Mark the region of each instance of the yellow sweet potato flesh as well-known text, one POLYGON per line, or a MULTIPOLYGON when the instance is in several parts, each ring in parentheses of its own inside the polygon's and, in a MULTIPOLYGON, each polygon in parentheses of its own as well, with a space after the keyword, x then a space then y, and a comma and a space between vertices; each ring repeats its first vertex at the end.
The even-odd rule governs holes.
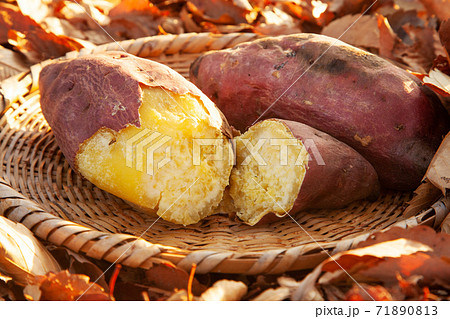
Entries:
POLYGON ((212 214, 222 198, 224 188, 228 185, 230 172, 232 167, 232 152, 230 143, 217 128, 211 125, 209 116, 201 101, 191 94, 180 95, 159 88, 143 88, 143 101, 139 111, 141 127, 130 125, 119 131, 103 128, 83 143, 75 159, 76 165, 81 174, 94 184, 111 193, 130 202, 148 212, 154 212, 166 220, 185 225, 195 223, 207 216, 212 214), (211 146, 201 146, 199 154, 194 154, 196 140, 212 139, 216 142, 211 146), (161 145, 153 151, 153 162, 147 148, 156 145, 159 140, 161 145), (219 154, 218 159, 211 161, 211 154, 219 154), (145 147, 141 149, 135 148, 138 142, 145 147), (152 139, 151 134, 157 138, 152 139))
POLYGON ((232 170, 230 181, 230 194, 233 199, 237 216, 249 225, 255 225, 265 214, 274 213, 280 217, 291 210, 299 192, 306 172, 306 167, 308 160, 308 154, 301 141, 293 137, 292 133, 281 123, 274 121, 264 121, 253 126, 244 134, 235 139, 237 157, 236 168, 232 170), (249 149, 253 149, 260 157, 251 153, 249 149))

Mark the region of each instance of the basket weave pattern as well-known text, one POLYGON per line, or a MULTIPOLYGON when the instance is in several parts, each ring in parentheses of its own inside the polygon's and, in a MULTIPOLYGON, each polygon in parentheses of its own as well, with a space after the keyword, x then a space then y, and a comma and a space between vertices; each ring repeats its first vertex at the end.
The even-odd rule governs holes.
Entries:
MULTIPOLYGON (((92 257, 133 267, 149 268, 156 259, 168 260, 188 270, 195 262, 199 273, 218 272, 250 274, 269 273, 280 273, 291 270, 312 268, 328 256, 326 252, 330 253, 350 248, 374 232, 394 225, 404 227, 414 226, 419 224, 438 225, 448 213, 447 204, 441 201, 419 215, 407 218, 403 214, 406 202, 412 198, 412 193, 387 192, 375 202, 357 202, 342 210, 305 212, 293 216, 301 228, 288 217, 268 225, 250 227, 223 215, 211 216, 197 224, 186 227, 161 220, 136 211, 120 199, 99 189, 72 171, 55 142, 54 137, 41 112, 39 103, 38 74, 47 61, 31 68, 30 72, 6 80, 0 84, 5 108, 0 119, 0 156, 2 165, 0 173, 0 214, 24 224, 39 237, 60 246, 64 246, 92 257)), ((190 63, 202 52, 231 47, 239 43, 257 38, 256 34, 229 34, 220 36, 208 34, 183 34, 151 37, 100 46, 94 49, 68 53, 66 57, 74 57, 96 52, 124 49, 132 54, 162 62, 187 77, 190 63)))

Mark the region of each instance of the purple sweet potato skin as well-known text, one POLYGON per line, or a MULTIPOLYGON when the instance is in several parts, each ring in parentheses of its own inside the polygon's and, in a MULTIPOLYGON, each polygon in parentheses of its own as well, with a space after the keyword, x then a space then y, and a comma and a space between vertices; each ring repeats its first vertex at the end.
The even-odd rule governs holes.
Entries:
MULTIPOLYGON (((43 68, 40 74, 39 84, 41 95, 41 108, 46 119, 53 131, 57 142, 70 165, 75 169, 74 164, 75 156, 81 144, 101 128, 105 127, 118 131, 130 124, 140 127, 139 108, 142 103, 142 87, 160 87, 180 95, 190 93, 200 98, 212 115, 216 107, 196 86, 168 67, 156 62, 136 57, 128 53, 111 51, 53 63, 43 68)), ((223 117, 222 129, 225 135, 232 137, 231 130, 223 117)))
POLYGON ((385 187, 398 190, 412 190, 418 186, 432 157, 450 126, 449 116, 436 96, 409 73, 376 56, 326 36, 310 34, 299 34, 263 39, 239 45, 231 49, 208 53, 198 58, 191 66, 190 79, 217 104, 232 125, 238 129, 244 130, 258 120, 270 118, 280 118, 304 123, 329 134, 352 147, 365 157, 377 171, 381 184, 385 187))
POLYGON ((380 188, 377 173, 371 164, 352 148, 329 135, 302 123, 291 121, 274 119, 284 124, 296 138, 303 142, 310 156, 306 172, 305 177, 294 205, 291 211, 294 213, 306 209, 335 209, 344 207, 354 201, 368 198, 371 199, 376 199, 379 194, 380 188), (312 148, 308 149, 313 144, 317 149, 312 148))

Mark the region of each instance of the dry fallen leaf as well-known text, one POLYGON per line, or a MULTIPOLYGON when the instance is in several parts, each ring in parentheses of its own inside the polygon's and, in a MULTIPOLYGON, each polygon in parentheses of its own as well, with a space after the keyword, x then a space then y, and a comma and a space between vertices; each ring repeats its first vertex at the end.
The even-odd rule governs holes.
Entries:
POLYGON ((16 0, 18 7, 19 7, 22 14, 29 16, 35 21, 39 23, 48 15, 50 10, 49 9, 48 5, 44 1, 38 0, 16 0))
POLYGON ((443 21, 450 18, 450 8, 449 1, 447 0, 421 0, 424 5, 429 12, 436 15, 439 19, 443 21))
POLYGON ((422 0, 394 0, 395 5, 399 7, 401 9, 405 11, 415 10, 418 12, 425 12, 425 8, 421 1, 422 0))
POLYGON ((298 1, 282 1, 283 5, 280 9, 292 16, 298 18, 302 23, 302 27, 308 30, 308 32, 320 33, 321 27, 326 25, 332 21, 335 16, 329 9, 329 5, 326 1, 314 0, 310 0, 302 1, 296 0, 298 1))
POLYGON ((352 14, 361 13, 366 9, 372 4, 374 4, 374 1, 370 0, 332 0, 329 5, 329 9, 331 12, 335 12, 338 16, 343 16, 348 14, 352 14))
POLYGON ((442 195, 441 191, 436 187, 428 180, 424 180, 421 184, 414 192, 414 196, 410 201, 406 203, 408 205, 403 213, 403 218, 408 218, 416 215, 423 210, 430 207, 433 203, 437 201, 442 195))
POLYGON ((372 234, 369 238, 357 245, 357 248, 362 248, 374 245, 375 244, 400 238, 402 238, 420 242, 432 248, 430 252, 438 255, 450 255, 450 246, 447 245, 448 236, 436 232, 433 228, 426 226, 417 226, 413 228, 405 229, 398 227, 393 227, 386 231, 372 234))
POLYGON ((298 33, 301 32, 300 22, 278 8, 274 6, 267 6, 261 13, 262 18, 260 24, 259 22, 255 28, 255 31, 262 34, 275 36, 277 35, 298 33))
POLYGON ((449 63, 450 61, 450 18, 445 21, 442 22, 440 27, 439 30, 439 36, 440 40, 446 51, 446 53, 449 63))
POLYGON ((256 19, 257 13, 248 8, 240 2, 240 6, 229 0, 191 0, 187 2, 187 9, 197 18, 209 22, 219 24, 230 24, 251 23, 256 19))
POLYGON ((450 213, 444 220, 442 224, 441 225, 441 230, 443 233, 450 234, 450 213))
POLYGON ((22 56, 18 53, 0 46, 0 81, 21 72, 27 71, 28 67, 24 61, 22 56))
POLYGON ((355 279, 360 280, 374 280, 383 282, 385 287, 389 287, 394 299, 400 300, 409 298, 416 301, 422 294, 424 299, 433 299, 433 296, 426 296, 427 287, 441 287, 447 290, 450 286, 450 245, 448 244, 450 240, 450 236, 442 233, 436 233, 432 228, 424 226, 420 226, 410 229, 393 228, 385 232, 376 233, 367 240, 359 244, 358 247, 370 245, 394 238, 403 237, 409 240, 420 242, 432 248, 432 251, 414 253, 414 254, 401 256, 400 258, 387 258, 373 267, 365 269, 355 275, 355 279))
POLYGON ((97 29, 98 25, 103 26, 108 24, 110 20, 108 16, 104 14, 104 11, 96 8, 93 4, 93 2, 84 0, 75 2, 71 1, 60 1, 56 3, 56 7, 55 11, 57 17, 62 18, 76 25, 81 29, 85 25, 92 29, 97 29))
POLYGON ((11 301, 16 300, 14 293, 11 288, 11 284, 12 278, 4 275, 0 272, 0 301, 11 300, 11 301))
POLYGON ((121 0, 115 7, 110 10, 109 15, 110 17, 123 16, 129 14, 135 14, 138 12, 151 15, 160 15, 161 13, 159 9, 147 0, 121 0))
POLYGON ((56 261, 44 247, 24 225, 11 221, 0 215, 0 271, 5 274, 12 277, 17 283, 25 284, 32 282, 35 276, 44 275, 51 271, 56 272, 60 271, 60 267, 56 261))
POLYGON ((208 301, 237 301, 241 300, 243 296, 247 293, 247 286, 242 282, 235 281, 229 280, 221 280, 214 283, 213 286, 206 290, 199 298, 208 301))
MULTIPOLYGON (((183 289, 184 290, 180 290, 174 293, 168 298, 167 297, 167 301, 189 301, 187 291, 183 289)), ((190 301, 198 301, 199 299, 198 297, 194 297, 194 299, 190 301)))
POLYGON ((34 284, 28 286, 24 289, 25 297, 29 300, 54 301, 72 301, 76 300, 85 301, 91 300, 106 301, 113 300, 113 298, 103 290, 100 286, 95 283, 91 283, 89 277, 85 275, 75 274, 70 274, 67 270, 56 273, 48 273, 47 275, 38 277, 34 284))
POLYGON ((347 15, 333 21, 322 30, 322 34, 336 38, 340 38, 340 40, 355 46, 366 48, 373 48, 378 49, 380 46, 380 32, 377 26, 377 19, 375 16, 367 15, 363 16, 359 15, 347 15))
POLYGON ((400 40, 395 33, 389 23, 387 18, 379 14, 377 17, 377 23, 379 31, 380 36, 379 37, 379 55, 384 58, 395 59, 393 52, 395 46, 400 40))
POLYGON ((96 280, 96 283, 100 285, 106 292, 109 292, 109 287, 104 275, 104 272, 96 265, 85 257, 64 247, 59 247, 51 246, 47 248, 60 265, 62 269, 67 269, 70 273, 75 274, 82 274, 86 275, 93 280, 96 280))
POLYGON ((368 282, 381 282, 386 286, 391 286, 398 282, 397 276, 399 273, 401 277, 406 278, 413 276, 420 276, 422 285, 429 286, 440 286, 447 289, 450 288, 450 260, 447 260, 438 256, 434 256, 426 253, 419 252, 411 255, 406 255, 399 258, 387 258, 383 261, 367 269, 362 270, 352 276, 359 282, 361 281, 368 282))
POLYGON ((84 33, 69 22, 69 21, 55 17, 46 17, 40 24, 46 31, 54 33, 56 35, 64 35, 76 38, 85 39, 84 33))
POLYGON ((442 45, 442 53, 439 53, 437 57, 433 60, 432 68, 428 74, 423 73, 410 72, 423 81, 425 85, 429 87, 434 91, 439 94, 445 97, 450 97, 450 58, 449 54, 450 46, 450 19, 449 19, 441 24, 439 31, 439 39, 442 45))
POLYGON ((227 25, 215 24, 208 22, 202 22, 200 23, 203 32, 209 32, 217 34, 222 34, 238 32, 255 32, 256 28, 248 24, 231 25, 227 25))
POLYGON ((202 30, 202 28, 194 21, 193 16, 191 13, 190 14, 186 8, 187 7, 183 7, 180 12, 180 16, 181 20, 183 23, 184 27, 187 32, 201 32, 202 30))
POLYGON ((290 294, 290 290, 288 288, 284 287, 281 287, 277 288, 271 288, 266 290, 260 294, 256 297, 251 300, 253 301, 280 301, 284 300, 288 298, 290 294))
MULTIPOLYGON (((438 70, 447 75, 450 75, 450 58, 449 60, 446 56, 440 55, 434 60, 432 68, 438 70)), ((420 75, 418 76, 420 79, 424 79, 422 78, 425 77, 425 75, 420 75)))
POLYGON ((36 63, 46 59, 58 57, 63 55, 67 52, 80 49, 84 46, 78 42, 66 36, 62 35, 58 36, 50 32, 45 31, 39 24, 29 17, 22 14, 17 7, 9 4, 0 3, 0 33, 0 43, 8 43, 25 55, 32 63, 36 63))
MULTIPOLYGON (((450 188, 450 132, 445 138, 441 144, 438 150, 435 154, 428 168, 426 175, 427 179, 435 186, 441 190, 444 195, 447 195, 450 188)), ((448 87, 450 93, 450 77, 449 77, 448 87)))
POLYGON ((444 96, 450 96, 450 76, 436 69, 434 69, 429 72, 428 76, 425 76, 422 80, 425 84, 431 88, 436 92, 444 96))
POLYGON ((110 22, 104 28, 115 40, 134 39, 142 37, 155 35, 159 33, 159 29, 166 17, 164 12, 162 12, 155 6, 147 0, 141 0, 137 1, 129 0, 125 0, 121 2, 109 12, 110 22))
MULTIPOLYGON (((153 286, 167 291, 172 291, 176 289, 187 289, 188 285, 189 278, 189 274, 185 271, 173 265, 166 263, 168 264, 156 264, 145 273, 146 281, 153 286)), ((194 278, 192 285, 192 290, 193 294, 197 296, 201 294, 206 288, 202 285, 194 278)))
POLYGON ((418 27, 410 25, 405 25, 403 29, 411 40, 412 44, 408 44, 404 41, 394 49, 394 55, 399 59, 411 67, 413 71, 422 72, 428 71, 431 67, 435 58, 437 57, 436 50, 437 50, 436 45, 439 44, 437 40, 438 36, 436 30, 430 26, 422 27, 418 27))
POLYGON ((41 24, 46 31, 54 33, 56 35, 65 35, 73 39, 78 42, 85 43, 80 41, 88 41, 93 44, 98 45, 113 41, 102 29, 98 28, 91 30, 82 30, 78 28, 71 23, 67 20, 54 17, 46 17, 41 24))
MULTIPOLYGON (((341 290, 353 285, 355 279, 358 283, 371 284, 382 282, 384 286, 394 296, 396 300, 404 298, 415 298, 419 294, 398 293, 403 279, 411 283, 411 290, 422 292, 423 287, 431 286, 446 289, 450 286, 450 236, 445 234, 436 234, 432 228, 424 226, 420 226, 410 229, 403 229, 395 227, 385 232, 378 232, 365 241, 358 244, 357 248, 349 251, 339 253, 323 262, 299 283, 292 296, 293 300, 324 300, 317 287, 327 287, 329 292, 335 289, 341 290)), ((373 299, 367 293, 363 291, 363 299, 373 299)))
POLYGON ((388 19, 389 23, 393 30, 398 36, 402 41, 409 45, 410 45, 414 42, 409 36, 407 32, 404 28, 408 26, 418 27, 423 28, 426 26, 426 16, 420 16, 417 11, 413 10, 398 10, 386 15, 388 19))
POLYGON ((378 28, 379 32, 379 55, 407 66, 409 70, 424 73, 432 67, 434 59, 440 54, 444 54, 444 50, 439 40, 438 34, 435 28, 435 21, 432 19, 422 19, 420 15, 415 11, 408 11, 398 10, 386 17, 380 14, 377 15, 378 28))
POLYGON ((373 301, 371 300, 380 301, 393 301, 392 297, 389 291, 385 288, 381 286, 372 286, 364 284, 360 285, 355 285, 345 294, 345 300, 350 301, 373 301))

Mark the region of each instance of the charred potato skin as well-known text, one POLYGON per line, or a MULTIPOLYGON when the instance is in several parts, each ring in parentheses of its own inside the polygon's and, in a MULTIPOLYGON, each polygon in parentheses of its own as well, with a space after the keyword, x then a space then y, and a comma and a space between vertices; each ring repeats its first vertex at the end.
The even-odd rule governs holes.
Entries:
POLYGON ((92 55, 56 62, 44 67, 40 73, 39 84, 41 95, 41 106, 44 116, 54 133, 57 142, 70 165, 77 171, 75 158, 81 144, 102 128, 108 128, 118 132, 130 124, 140 128, 139 109, 142 103, 142 87, 160 87, 168 91, 183 95, 189 93, 199 98, 205 107, 211 115, 212 124, 219 126, 225 136, 232 137, 231 129, 222 113, 215 106, 196 86, 168 67, 153 61, 136 57, 128 53, 111 51, 104 53, 92 55))
POLYGON ((191 65, 190 79, 216 103, 234 127, 243 131, 257 120, 272 118, 286 119, 304 123, 329 134, 352 147, 366 158, 375 168, 384 187, 399 190, 411 190, 418 186, 432 157, 450 126, 449 116, 436 96, 413 76, 383 59, 334 39, 322 35, 298 34, 257 40, 239 45, 235 48, 208 53, 200 57, 191 65))

